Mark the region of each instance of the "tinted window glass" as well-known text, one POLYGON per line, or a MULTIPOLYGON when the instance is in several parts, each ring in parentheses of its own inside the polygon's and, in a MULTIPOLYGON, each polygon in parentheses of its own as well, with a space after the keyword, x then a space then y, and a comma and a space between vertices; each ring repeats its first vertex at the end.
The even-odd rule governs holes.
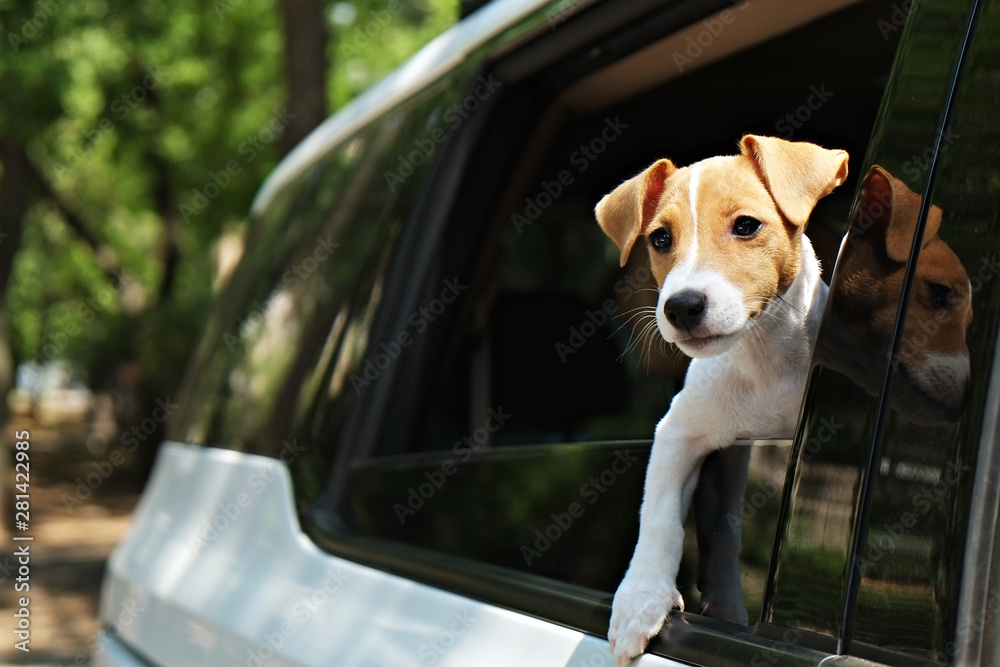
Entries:
MULTIPOLYGON (((953 640, 957 626, 981 623, 981 619, 963 619, 957 617, 971 495, 978 478, 976 463, 988 392, 1000 310, 1000 290, 995 289, 1000 269, 1000 220, 996 217, 1000 191, 1000 134, 995 123, 999 106, 997 65, 1000 61, 1000 14, 995 7, 982 15, 963 70, 951 124, 942 138, 940 167, 908 301, 901 346, 896 354, 890 414, 882 444, 861 569, 863 577, 857 604, 855 639, 950 664, 955 655, 953 640)), ((920 160, 904 166, 908 182, 922 182, 928 165, 920 160)), ((912 209, 891 224, 906 225, 916 211, 912 209)), ((916 198, 902 208, 915 209, 923 198, 916 198)))
POLYGON ((184 385, 185 401, 172 423, 170 438, 192 443, 206 443, 281 457, 294 465, 300 489, 315 498, 325 480, 341 431, 358 391, 350 378, 359 376, 380 305, 385 298, 398 242, 408 216, 417 209, 417 200, 441 141, 433 141, 431 150, 417 146, 437 127, 464 85, 465 75, 457 71, 454 83, 444 82, 348 139, 282 189, 247 232, 246 253, 221 294, 184 385))
MULTIPOLYGON (((877 437, 881 395, 906 272, 926 174, 960 50, 960 40, 969 15, 969 3, 927 2, 913 8, 906 29, 909 36, 897 57, 887 99, 864 172, 865 176, 835 271, 809 383, 805 411, 796 440, 794 477, 789 484, 780 533, 782 539, 772 571, 773 580, 765 605, 765 621, 842 639, 852 623, 860 637, 929 657, 942 645, 941 616, 927 583, 932 576, 927 536, 942 527, 929 519, 898 554, 870 564, 867 576, 873 577, 863 589, 856 618, 846 596, 854 565, 855 527, 867 517, 859 508, 864 469, 877 437), (899 596, 883 595, 879 603, 875 590, 895 591, 899 596)), ((884 471, 896 487, 880 486, 874 506, 882 508, 877 530, 884 530, 883 518, 899 516, 926 484, 932 484, 938 467, 930 461, 941 454, 927 426, 912 426, 898 434, 901 443, 927 437, 926 445, 914 444, 902 459, 884 459, 884 471)), ((896 368, 891 420, 902 411, 923 420, 953 419, 958 411, 919 392, 906 374, 907 353, 896 368)), ((941 296, 921 293, 928 305, 941 296)))

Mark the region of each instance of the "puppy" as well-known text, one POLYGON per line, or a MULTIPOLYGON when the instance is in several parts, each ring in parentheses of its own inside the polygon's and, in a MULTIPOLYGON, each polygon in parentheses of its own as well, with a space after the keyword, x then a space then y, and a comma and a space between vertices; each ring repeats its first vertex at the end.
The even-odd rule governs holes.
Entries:
POLYGON ((709 158, 680 169, 664 158, 602 198, 595 210, 601 228, 620 248, 622 266, 640 237, 648 243, 652 272, 660 286, 655 318, 661 336, 692 358, 683 387, 656 428, 640 515, 640 534, 630 566, 614 597, 609 636, 612 652, 621 666, 640 653, 659 631, 672 607, 685 608, 675 584, 683 543, 683 520, 698 477, 699 463, 708 453, 726 447, 740 437, 790 437, 798 414, 813 343, 827 291, 812 246, 803 232, 815 204, 844 181, 848 172, 848 153, 801 142, 746 135, 740 142, 740 155, 709 158))
MULTIPOLYGON (((870 169, 862 184, 860 202, 842 246, 834 279, 838 297, 831 305, 815 360, 847 376, 874 397, 881 392, 886 362, 912 242, 923 198, 877 164, 870 169)), ((895 360, 897 376, 890 397, 890 405, 911 422, 928 425, 956 422, 964 411, 970 385, 970 357, 965 338, 973 317, 970 279, 958 256, 938 235, 942 217, 941 208, 931 206, 925 226, 915 276, 903 328, 902 346, 895 360)))

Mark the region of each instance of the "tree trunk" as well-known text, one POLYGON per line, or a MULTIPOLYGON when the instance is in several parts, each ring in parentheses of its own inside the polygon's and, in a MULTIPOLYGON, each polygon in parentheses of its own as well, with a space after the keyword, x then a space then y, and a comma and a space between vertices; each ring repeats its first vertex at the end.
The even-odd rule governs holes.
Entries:
MULTIPOLYGON (((6 316, 3 304, 15 257, 21 242, 24 216, 27 210, 27 193, 30 165, 21 143, 8 135, 0 138, 0 159, 3 165, 3 177, 0 181, 0 422, 5 428, 9 427, 7 400, 8 393, 13 387, 15 371, 13 358, 8 344, 6 316)), ((11 516, 10 500, 13 490, 9 487, 13 480, 11 469, 12 452, 2 445, 6 442, 13 442, 13 431, 0 435, 0 512, 5 516, 11 516)), ((0 526, 0 538, 7 539, 7 526, 0 526)))
POLYGON ((287 84, 287 106, 289 121, 279 142, 279 149, 283 157, 326 117, 327 36, 323 2, 319 0, 282 0, 285 44, 285 68, 287 84))
POLYGON ((162 257, 163 269, 158 290, 158 303, 162 304, 169 300, 172 295, 181 255, 178 243, 178 207, 171 184, 169 168, 166 162, 157 155, 150 153, 148 159, 153 168, 154 176, 153 188, 157 211, 162 221, 164 230, 161 253, 162 257))
POLYGON ((31 167, 23 147, 14 137, 6 136, 0 140, 0 159, 3 165, 3 177, 0 181, 0 310, 2 307, 14 260, 20 245, 23 228, 23 219, 27 210, 27 202, 26 195, 31 167))

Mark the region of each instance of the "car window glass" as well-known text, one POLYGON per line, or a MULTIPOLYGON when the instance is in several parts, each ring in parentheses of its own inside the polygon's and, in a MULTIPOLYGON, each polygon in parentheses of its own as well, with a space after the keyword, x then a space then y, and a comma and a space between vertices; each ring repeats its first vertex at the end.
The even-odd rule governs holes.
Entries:
MULTIPOLYGON (((416 145, 439 120, 464 86, 445 81, 350 138, 289 182, 251 224, 244 243, 245 254, 224 287, 185 381, 184 394, 189 397, 172 421, 168 437, 193 444, 213 444, 279 457, 292 465, 298 489, 307 497, 316 497, 324 485, 343 425, 358 394, 351 377, 360 377, 371 331, 385 295, 407 212, 413 209, 437 144, 421 149, 416 145)), ((467 75, 457 71, 454 77, 464 81, 467 75)))
MULTIPOLYGON (((857 617, 845 609, 848 583, 852 574, 855 525, 865 516, 858 513, 862 476, 875 437, 882 390, 912 242, 928 166, 960 50, 960 38, 969 16, 969 3, 926 2, 911 11, 906 28, 909 37, 897 56, 887 100, 867 158, 848 233, 840 252, 817 345, 794 457, 794 476, 786 488, 779 543, 763 615, 768 622, 842 641, 852 630, 875 643, 930 657, 943 646, 942 634, 929 631, 940 626, 931 590, 917 588, 934 576, 929 560, 888 558, 869 573, 884 580, 864 587, 857 617), (880 614, 864 616, 860 612, 879 588, 900 591, 894 605, 877 605, 880 614)), ((914 446, 895 474, 901 485, 889 497, 880 492, 873 505, 889 516, 929 482, 937 468, 920 457, 938 455, 930 439, 926 446, 914 446)), ((897 396, 890 403, 895 416, 901 411, 927 419, 954 415, 959 410, 923 395, 900 372, 896 375, 897 396)), ((932 438, 927 427, 918 426, 900 440, 911 440, 914 431, 932 438)))
MULTIPOLYGON (((889 400, 890 413, 882 443, 864 555, 859 565, 863 578, 857 604, 855 639, 946 664, 955 659, 953 638, 962 625, 981 624, 987 619, 957 617, 972 493, 977 481, 977 459, 1000 313, 1000 292, 996 288, 1000 266, 1000 223, 997 206, 1000 196, 1000 137, 992 128, 998 109, 995 64, 1000 61, 1000 15, 995 8, 982 14, 963 69, 951 123, 940 141, 940 165, 908 303, 901 345, 894 359, 895 375, 889 400)), ((906 224, 922 200, 916 197, 901 205, 908 210, 896 224, 906 224)), ((913 163, 911 182, 923 180, 928 165, 913 163)), ((897 189, 897 200, 912 196, 897 189)))

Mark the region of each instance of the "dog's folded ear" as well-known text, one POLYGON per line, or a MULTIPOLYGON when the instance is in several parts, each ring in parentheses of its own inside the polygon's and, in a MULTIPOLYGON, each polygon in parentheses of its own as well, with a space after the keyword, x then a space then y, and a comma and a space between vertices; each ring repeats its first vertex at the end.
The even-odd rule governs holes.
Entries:
POLYGON ((804 228, 816 203, 845 181, 848 173, 848 155, 846 151, 826 149, 808 142, 793 142, 777 138, 747 135, 740 141, 741 153, 753 161, 758 173, 781 212, 789 222, 804 228))
POLYGON ((600 200, 595 209, 596 218, 604 232, 617 244, 621 251, 620 265, 624 266, 635 242, 653 217, 663 192, 666 179, 677 169, 669 159, 661 159, 636 176, 620 185, 600 200))
MULTIPOLYGON (((851 232, 855 234, 865 233, 870 228, 884 237, 887 256, 893 261, 902 263, 908 260, 923 197, 912 191, 905 183, 893 176, 880 166, 874 164, 864 179, 861 191, 860 209, 852 222, 851 232)), ((929 210, 921 246, 926 246, 938 233, 942 217, 942 210, 933 204, 929 210)))

